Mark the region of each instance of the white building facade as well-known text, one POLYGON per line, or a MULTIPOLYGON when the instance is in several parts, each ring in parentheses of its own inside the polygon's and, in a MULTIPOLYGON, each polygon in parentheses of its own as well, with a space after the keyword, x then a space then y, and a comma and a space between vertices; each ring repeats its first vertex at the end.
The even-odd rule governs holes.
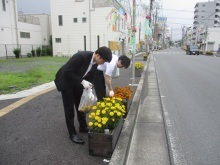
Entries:
POLYGON ((89 51, 96 51, 99 47, 104 46, 110 47, 113 52, 116 52, 116 54, 122 54, 126 40, 126 19, 125 12, 121 5, 117 1, 101 0, 50 0, 51 8, 51 22, 52 26, 53 48, 53 54, 59 56, 71 56, 80 50, 89 51))
MULTIPOLYGON (((49 34, 48 30, 42 31, 42 29, 49 29, 50 27, 51 26, 46 27, 43 22, 41 25, 40 19, 39 17, 35 17, 30 15, 18 15, 17 8, 17 1, 15 0, 2 0, 0 3, 0 53, 0 57, 10 57, 10 56, 14 57, 13 50, 15 48, 20 48, 21 50, 21 55, 26 55, 31 52, 31 50, 46 44, 47 46, 49 43, 49 34), (43 36, 47 37, 45 43, 44 41, 43 36)), ((44 16, 46 17, 44 18, 48 17, 50 16, 44 16)))
POLYGON ((217 52, 219 50, 220 46, 220 28, 208 28, 206 32, 204 34, 204 39, 202 43, 201 44, 201 48, 200 48, 203 52, 204 53, 208 51, 215 52, 217 52))

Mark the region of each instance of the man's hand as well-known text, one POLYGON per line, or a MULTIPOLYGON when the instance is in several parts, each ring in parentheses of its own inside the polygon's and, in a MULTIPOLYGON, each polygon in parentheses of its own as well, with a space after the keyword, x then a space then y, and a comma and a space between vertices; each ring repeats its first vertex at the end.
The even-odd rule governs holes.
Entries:
POLYGON ((91 87, 94 85, 91 85, 93 84, 85 80, 84 79, 81 83, 85 89, 93 88, 91 87))
POLYGON ((114 91, 110 90, 112 91, 109 91, 109 96, 112 97, 114 96, 114 91))

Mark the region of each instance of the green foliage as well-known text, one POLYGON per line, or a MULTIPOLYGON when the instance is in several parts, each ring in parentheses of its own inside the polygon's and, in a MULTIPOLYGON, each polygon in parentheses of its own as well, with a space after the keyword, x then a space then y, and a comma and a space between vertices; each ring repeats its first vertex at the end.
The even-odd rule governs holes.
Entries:
POLYGON ((52 54, 51 50, 48 46, 45 50, 46 50, 46 54, 51 56, 52 54))
POLYGON ((36 49, 36 53, 38 57, 41 55, 41 47, 37 47, 36 49))
POLYGON ((46 56, 47 54, 46 55, 46 50, 44 49, 42 49, 41 54, 42 56, 46 56))
POLYGON ((21 52, 20 48, 14 48, 13 50, 13 54, 14 53, 16 58, 19 58, 21 52))
POLYGON ((31 53, 27 53, 27 57, 31 57, 33 55, 31 53))
POLYGON ((31 53, 34 58, 35 56, 35 50, 33 50, 35 49, 31 50, 31 53))
POLYGON ((0 60, 0 64, 1 68, 0 73, 0 94, 6 94, 20 91, 26 89, 28 89, 34 86, 53 81, 56 73, 61 66, 68 61, 69 58, 53 57, 54 58, 48 57, 40 57, 38 58, 22 58, 18 61, 14 59, 2 60, 0 60), (15 88, 10 89, 9 86, 15 86, 15 88))

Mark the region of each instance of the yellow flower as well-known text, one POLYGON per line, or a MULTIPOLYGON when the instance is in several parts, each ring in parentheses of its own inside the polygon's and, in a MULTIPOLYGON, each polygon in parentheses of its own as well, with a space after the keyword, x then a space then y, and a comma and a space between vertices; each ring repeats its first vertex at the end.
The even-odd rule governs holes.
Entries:
POLYGON ((93 111, 90 115, 93 117, 95 117, 95 113, 93 111))
POLYGON ((98 121, 99 119, 99 117, 97 116, 95 116, 95 120, 98 121))
POLYGON ((106 114, 106 110, 102 110, 102 114, 106 114))
POLYGON ((121 116, 121 112, 117 112, 117 116, 121 116))
POLYGON ((106 121, 102 121, 102 124, 105 125, 106 123, 106 121))
POLYGON ((112 112, 110 112, 109 115, 112 116, 115 114, 112 112))
POLYGON ((97 106, 93 106, 92 109, 95 110, 97 109, 97 106))
POLYGON ((101 128, 103 126, 100 124, 98 124, 98 127, 101 128))
POLYGON ((93 122, 90 122, 88 123, 90 127, 93 126, 93 122))

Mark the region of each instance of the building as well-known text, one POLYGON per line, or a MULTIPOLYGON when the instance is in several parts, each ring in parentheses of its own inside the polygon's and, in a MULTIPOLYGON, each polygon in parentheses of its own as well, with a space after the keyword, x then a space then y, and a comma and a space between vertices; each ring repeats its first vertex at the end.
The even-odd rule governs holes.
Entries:
POLYGON ((111 48, 111 50, 117 54, 123 54, 125 49, 126 37, 126 32, 127 28, 126 23, 127 16, 122 6, 115 0, 112 1, 106 0, 52 0, 50 1, 51 7, 51 23, 52 27, 53 47, 53 54, 59 56, 71 56, 75 53, 80 50, 90 51, 94 51, 98 48, 102 46, 107 46, 111 48))
POLYGON ((196 3, 196 4, 194 8, 194 14, 193 31, 192 40, 194 44, 201 44, 204 39, 203 33, 208 29, 206 28, 215 27, 220 27, 220 0, 216 0, 207 2, 202 2, 196 3))
POLYGON ((201 44, 200 49, 204 54, 207 52, 217 52, 219 50, 220 46, 220 28, 208 28, 203 34, 204 38, 201 44))
POLYGON ((51 33, 50 22, 50 16, 45 14, 34 15, 18 14, 16 0, 2 0, 0 3, 0 53, 0 57, 14 57, 13 50, 15 48, 20 48, 21 50, 21 55, 27 55, 27 53, 30 53, 32 49, 37 49, 35 48, 40 47, 43 45, 49 45, 49 37, 51 33))

